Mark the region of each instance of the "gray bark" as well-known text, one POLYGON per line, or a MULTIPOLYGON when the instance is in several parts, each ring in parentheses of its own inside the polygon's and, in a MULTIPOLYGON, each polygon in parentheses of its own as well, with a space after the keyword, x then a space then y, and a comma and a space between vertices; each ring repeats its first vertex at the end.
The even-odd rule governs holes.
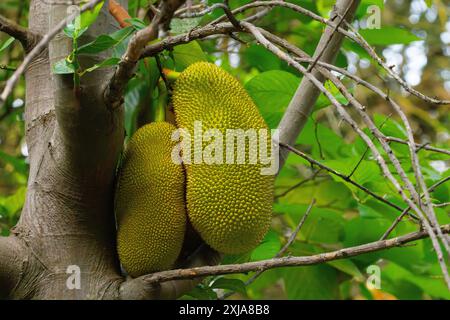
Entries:
MULTIPOLYGON (((41 55, 28 69, 26 75, 27 90, 26 97, 26 136, 30 159, 30 171, 26 201, 20 220, 14 230, 14 235, 26 248, 26 254, 23 260, 28 260, 30 268, 26 273, 27 277, 21 277, 9 297, 14 298, 54 299, 75 299, 104 298, 110 286, 121 279, 115 249, 114 215, 112 206, 113 184, 116 163, 122 146, 123 136, 123 116, 121 107, 114 112, 107 111, 102 99, 105 80, 113 73, 111 69, 102 70, 83 77, 80 91, 76 92, 73 87, 72 76, 51 75, 51 65, 68 55, 71 49, 71 40, 62 35, 57 37, 49 44, 49 50, 41 55), (65 272, 70 265, 78 265, 81 270, 81 290, 69 290, 66 284, 69 275, 65 272), (33 285, 28 282, 31 276, 33 285)), ((48 5, 41 1, 31 1, 30 20, 30 29, 45 35, 49 27, 66 17, 66 7, 61 5, 48 5)), ((112 32, 115 24, 105 6, 98 19, 85 35, 83 41, 89 41, 100 34, 112 32)), ((90 66, 105 56, 83 57, 82 62, 90 66)))
MULTIPOLYGON (((280 132, 279 141, 289 145, 294 145, 296 140, 306 123, 320 94, 320 90, 310 81, 304 76, 278 126, 280 132)), ((318 61, 333 64, 341 47, 344 36, 340 33, 334 31, 335 27, 327 26, 316 48, 313 58, 320 57, 318 61)), ((361 0, 337 0, 333 11, 330 18, 334 18, 333 22, 336 26, 341 18, 345 13, 346 21, 351 21, 361 0)), ((280 148, 280 168, 282 167, 289 153, 288 149, 280 148)), ((318 79, 322 83, 326 80, 318 69, 314 67, 311 71, 312 75, 318 79)))

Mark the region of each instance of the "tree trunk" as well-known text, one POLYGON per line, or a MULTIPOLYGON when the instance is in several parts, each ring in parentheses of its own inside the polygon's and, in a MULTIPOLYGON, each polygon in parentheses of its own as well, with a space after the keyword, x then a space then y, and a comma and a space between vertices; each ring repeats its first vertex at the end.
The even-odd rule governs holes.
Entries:
MULTIPOLYGON (((50 43, 49 50, 44 52, 30 66, 26 73, 26 138, 30 160, 30 170, 26 202, 19 222, 14 229, 11 241, 22 248, 21 263, 21 277, 10 294, 10 298, 59 299, 88 299, 113 298, 111 294, 121 281, 115 247, 115 227, 113 208, 113 186, 116 163, 122 148, 124 131, 122 107, 110 112, 105 106, 103 99, 105 81, 111 77, 112 69, 104 69, 83 76, 80 90, 74 90, 72 75, 52 75, 51 66, 57 61, 67 56, 71 50, 71 39, 60 34, 50 43), (67 273, 69 266, 78 266, 81 272, 81 289, 71 289, 66 284, 72 273, 67 273)), ((39 0, 32 0, 30 8, 29 25, 31 30, 43 35, 48 29, 67 16, 65 5, 49 5, 39 0)), ((82 41, 90 41, 100 34, 110 33, 117 28, 105 5, 96 22, 83 36, 82 41)), ((97 56, 81 57, 81 61, 86 67, 108 56, 108 52, 97 56)))

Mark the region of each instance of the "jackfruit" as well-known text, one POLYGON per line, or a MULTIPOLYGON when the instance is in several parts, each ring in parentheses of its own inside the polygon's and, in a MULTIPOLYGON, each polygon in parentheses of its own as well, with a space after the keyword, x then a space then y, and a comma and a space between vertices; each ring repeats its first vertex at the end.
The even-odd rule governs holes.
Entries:
MULTIPOLYGON (((186 130, 190 135, 191 154, 183 149, 184 162, 187 180, 186 191, 186 203, 189 220, 205 242, 214 249, 224 254, 238 254, 250 251, 257 246, 264 237, 270 226, 272 213, 274 175, 262 175, 260 170, 263 166, 261 162, 251 163, 250 151, 255 152, 255 144, 251 147, 250 141, 245 149, 245 160, 243 164, 226 162, 227 134, 228 129, 241 129, 242 133, 252 128, 257 133, 260 129, 269 130, 253 101, 238 81, 225 71, 211 63, 200 62, 191 65, 180 74, 174 86, 173 101, 177 127, 186 130), (194 147, 202 134, 194 129, 196 121, 200 121, 203 132, 216 129, 213 142, 202 141, 202 151, 194 147), (213 163, 209 160, 195 161, 215 142, 223 151, 222 157, 216 147, 211 154, 214 159, 223 159, 213 163), (219 139, 220 134, 223 139, 219 139)), ((236 161, 238 151, 236 143, 231 151, 236 161)), ((271 145, 270 132, 268 132, 265 144, 271 145)), ((263 145, 258 140, 258 147, 262 149, 263 145)), ((179 145, 186 146, 185 141, 181 141, 179 145)))
POLYGON ((185 188, 185 179, 184 170, 181 165, 174 163, 171 158, 172 149, 177 144, 171 140, 172 132, 177 128, 166 122, 157 122, 143 126, 132 136, 124 153, 122 166, 118 180, 115 198, 115 207, 118 230, 117 235, 117 245, 119 258, 124 268, 130 276, 135 277, 152 272, 170 269, 179 255, 182 247, 186 226, 186 216, 184 200, 185 188))

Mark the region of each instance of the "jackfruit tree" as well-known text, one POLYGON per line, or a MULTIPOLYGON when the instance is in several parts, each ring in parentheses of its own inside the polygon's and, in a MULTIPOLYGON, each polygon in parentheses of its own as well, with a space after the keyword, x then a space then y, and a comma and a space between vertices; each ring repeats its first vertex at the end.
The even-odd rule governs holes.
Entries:
POLYGON ((450 251, 449 117, 450 92, 449 57, 450 18, 444 1, 317 0, 267 1, 106 0, 74 1, 10 0, 0 4, 0 299, 215 299, 233 296, 245 299, 450 299, 449 255, 450 251), (381 287, 372 285, 373 270, 381 270, 381 287))

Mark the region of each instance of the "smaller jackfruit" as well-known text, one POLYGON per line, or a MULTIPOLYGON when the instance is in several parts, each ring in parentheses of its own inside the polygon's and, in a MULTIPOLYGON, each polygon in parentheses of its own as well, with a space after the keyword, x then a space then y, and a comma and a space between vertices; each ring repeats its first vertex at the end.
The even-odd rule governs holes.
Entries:
POLYGON ((186 217, 184 201, 185 183, 185 178, 182 165, 176 164, 172 161, 171 154, 175 144, 171 139, 172 132, 177 128, 166 122, 156 122, 142 127, 131 138, 126 149, 115 195, 115 208, 118 228, 117 237, 117 243, 119 258, 125 270, 133 277, 157 271, 166 270, 173 267, 182 247, 186 226, 186 217))

